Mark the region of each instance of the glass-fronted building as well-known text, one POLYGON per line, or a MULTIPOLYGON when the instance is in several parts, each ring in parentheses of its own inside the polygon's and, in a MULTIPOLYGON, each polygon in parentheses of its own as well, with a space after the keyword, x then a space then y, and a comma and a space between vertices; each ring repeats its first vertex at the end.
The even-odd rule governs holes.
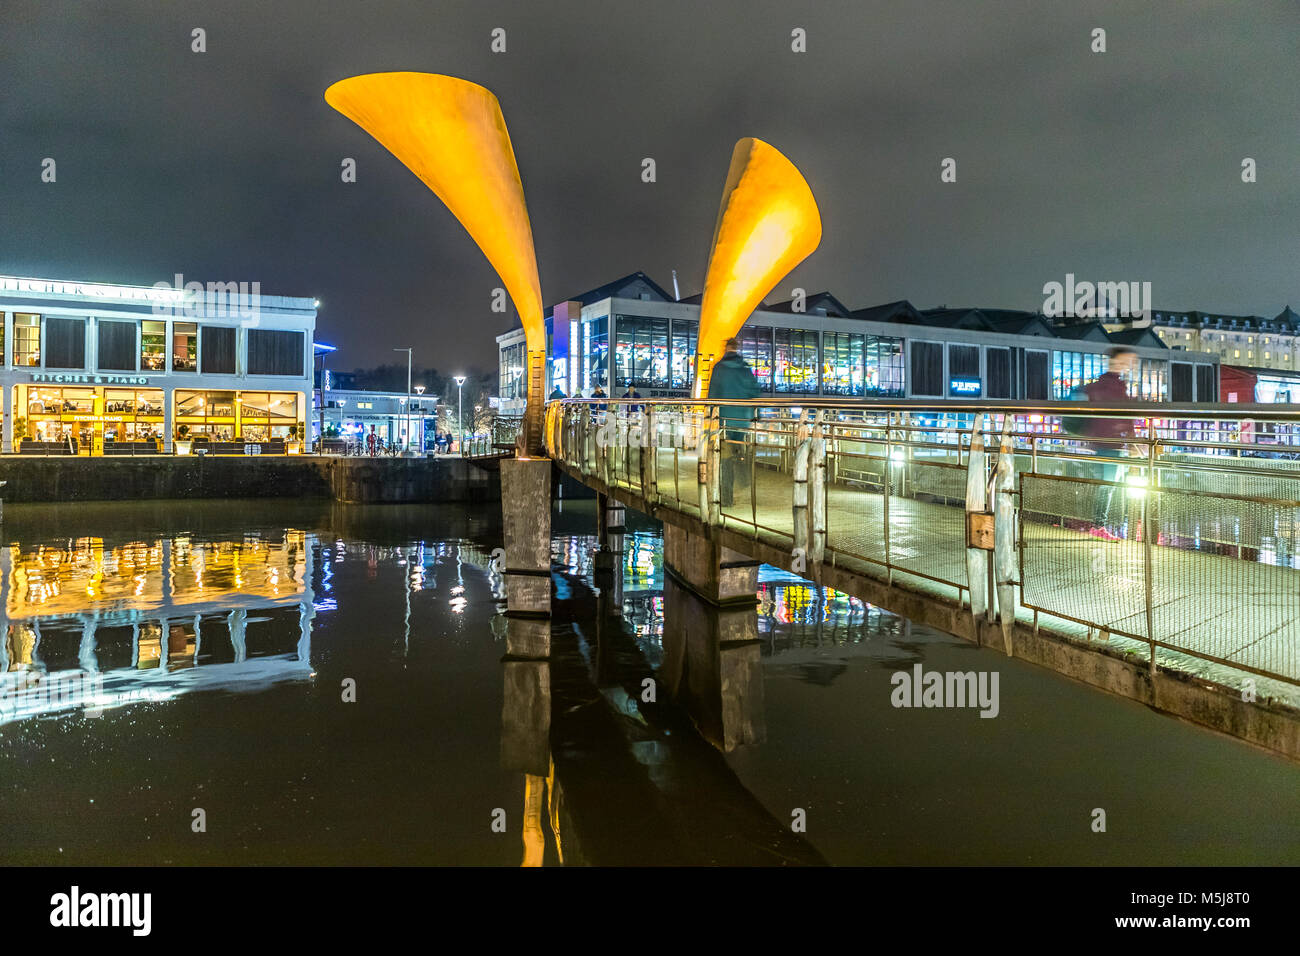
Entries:
MULTIPOLYGON (((802 311, 789 302, 756 309, 739 333, 742 351, 764 394, 782 397, 811 396, 889 399, 990 399, 1063 400, 1106 370, 1106 351, 1120 344, 1133 348, 1140 358, 1133 386, 1134 397, 1153 401, 1218 402, 1218 356, 1172 351, 1150 332, 1108 332, 1098 324, 1061 331, 1038 314, 1005 310, 949 309, 918 310, 905 300, 851 312, 827 292, 805 298, 802 311)), ((589 397, 597 386, 614 398, 634 387, 642 396, 683 397, 691 393, 701 297, 676 301, 642 273, 635 273, 555 307, 548 316, 548 393, 589 397)), ((504 414, 521 414, 524 403, 524 333, 520 328, 499 336, 501 406, 504 414)))
POLYGON ((3 413, 3 452, 90 454, 210 451, 299 451, 311 405, 311 360, 316 314, 315 299, 261 295, 257 285, 210 284, 203 289, 148 287, 0 276, 0 403, 3 413))

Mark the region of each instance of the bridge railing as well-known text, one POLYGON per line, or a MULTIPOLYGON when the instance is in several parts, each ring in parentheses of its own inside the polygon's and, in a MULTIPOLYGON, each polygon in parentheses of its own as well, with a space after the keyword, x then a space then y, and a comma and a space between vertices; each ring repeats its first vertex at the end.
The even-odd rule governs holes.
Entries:
POLYGON ((1220 680, 1249 674, 1300 685, 1300 412, 1276 406, 1095 406, 1076 403, 869 403, 827 399, 714 403, 685 400, 560 400, 547 406, 546 441, 551 457, 616 494, 622 490, 655 507, 674 510, 787 551, 795 571, 830 565, 924 592, 1001 621, 1009 643, 1011 622, 1017 619, 1088 641, 1103 641, 1148 661, 1220 680))

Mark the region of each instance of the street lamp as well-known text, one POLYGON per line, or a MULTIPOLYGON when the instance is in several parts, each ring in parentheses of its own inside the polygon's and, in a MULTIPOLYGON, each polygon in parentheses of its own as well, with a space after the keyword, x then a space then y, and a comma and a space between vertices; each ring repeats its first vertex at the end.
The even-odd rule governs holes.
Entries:
MULTIPOLYGON (((426 456, 425 435, 424 412, 423 404, 421 402, 420 411, 420 441, 419 445, 421 458, 426 456)), ((415 385, 415 390, 418 395, 422 396, 426 389, 425 385, 415 385)))
POLYGON ((347 454, 346 436, 345 407, 348 402, 344 399, 338 399, 338 406, 340 410, 339 437, 345 441, 344 449, 344 453, 347 454))
MULTIPOLYGON (((408 373, 407 396, 409 398, 411 391, 411 373, 412 351, 410 346, 405 348, 394 348, 393 351, 406 351, 408 355, 408 373)), ((409 437, 410 428, 409 407, 404 399, 403 404, 406 408, 406 443, 409 449, 409 437)), ((404 448, 403 454, 408 450, 404 448)))
POLYGON ((460 448, 463 454, 464 433, 463 430, 462 407, 462 387, 466 379, 465 375, 458 375, 453 377, 458 389, 458 433, 460 448))

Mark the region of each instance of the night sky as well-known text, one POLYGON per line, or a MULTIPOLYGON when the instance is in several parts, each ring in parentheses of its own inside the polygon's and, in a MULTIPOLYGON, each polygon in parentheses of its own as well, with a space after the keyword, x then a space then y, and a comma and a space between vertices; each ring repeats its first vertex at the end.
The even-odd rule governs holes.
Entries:
POLYGON ((414 345, 416 363, 448 372, 495 364, 495 336, 518 321, 489 311, 496 275, 453 217, 407 169, 322 98, 329 83, 359 73, 400 70, 447 73, 484 84, 499 96, 522 172, 547 305, 639 269, 670 290, 675 267, 685 296, 701 291, 720 193, 735 140, 751 134, 776 145, 802 170, 819 202, 825 227, 821 247, 768 298, 828 288, 852 308, 908 297, 915 304, 1039 309, 1049 280, 1151 281, 1156 307, 1271 315, 1300 301, 1300 8, 1296 0, 1108 2, 802 2, 766 0, 499 2, 214 2, 0 0, 0 211, 0 274, 151 284, 163 280, 261 281, 263 293, 320 297, 318 339, 338 345, 337 369, 394 361, 393 346, 414 345), (507 53, 490 52, 492 28, 507 29, 507 53), (957 183, 940 182, 942 158, 957 159, 957 183), (791 53, 791 29, 806 29, 808 53, 791 53), (357 159, 357 183, 340 181, 342 158, 357 159), (207 53, 190 52, 193 28, 207 30, 207 53), (658 182, 641 182, 642 158, 656 159, 658 182), (57 160, 57 183, 41 183, 43 158, 57 160), (1242 183, 1242 158, 1256 159, 1258 182, 1242 183), (1092 28, 1105 28, 1107 53, 1092 53, 1092 28))

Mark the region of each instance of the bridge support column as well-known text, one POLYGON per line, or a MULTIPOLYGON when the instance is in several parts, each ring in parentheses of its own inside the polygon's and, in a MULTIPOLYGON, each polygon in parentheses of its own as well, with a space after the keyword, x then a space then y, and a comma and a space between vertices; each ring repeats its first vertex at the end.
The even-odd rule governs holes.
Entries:
POLYGON ((710 539, 692 534, 666 522, 664 526, 664 565, 683 584, 705 600, 718 606, 754 606, 759 562, 745 555, 714 543, 710 539))
MULTIPOLYGON (((506 584, 508 613, 512 616, 549 617, 551 606, 550 548, 551 462, 547 459, 507 459, 500 462, 505 552, 504 576, 506 584)), ((537 657, 549 655, 549 636, 546 650, 537 657)))
POLYGON ((551 765, 549 743, 551 700, 549 661, 551 631, 550 524, 552 464, 549 459, 515 458, 500 462, 505 552, 504 574, 507 596, 507 646, 503 666, 503 701, 500 758, 501 769, 524 774, 525 788, 522 828, 524 866, 540 866, 545 846, 541 818, 551 765))

